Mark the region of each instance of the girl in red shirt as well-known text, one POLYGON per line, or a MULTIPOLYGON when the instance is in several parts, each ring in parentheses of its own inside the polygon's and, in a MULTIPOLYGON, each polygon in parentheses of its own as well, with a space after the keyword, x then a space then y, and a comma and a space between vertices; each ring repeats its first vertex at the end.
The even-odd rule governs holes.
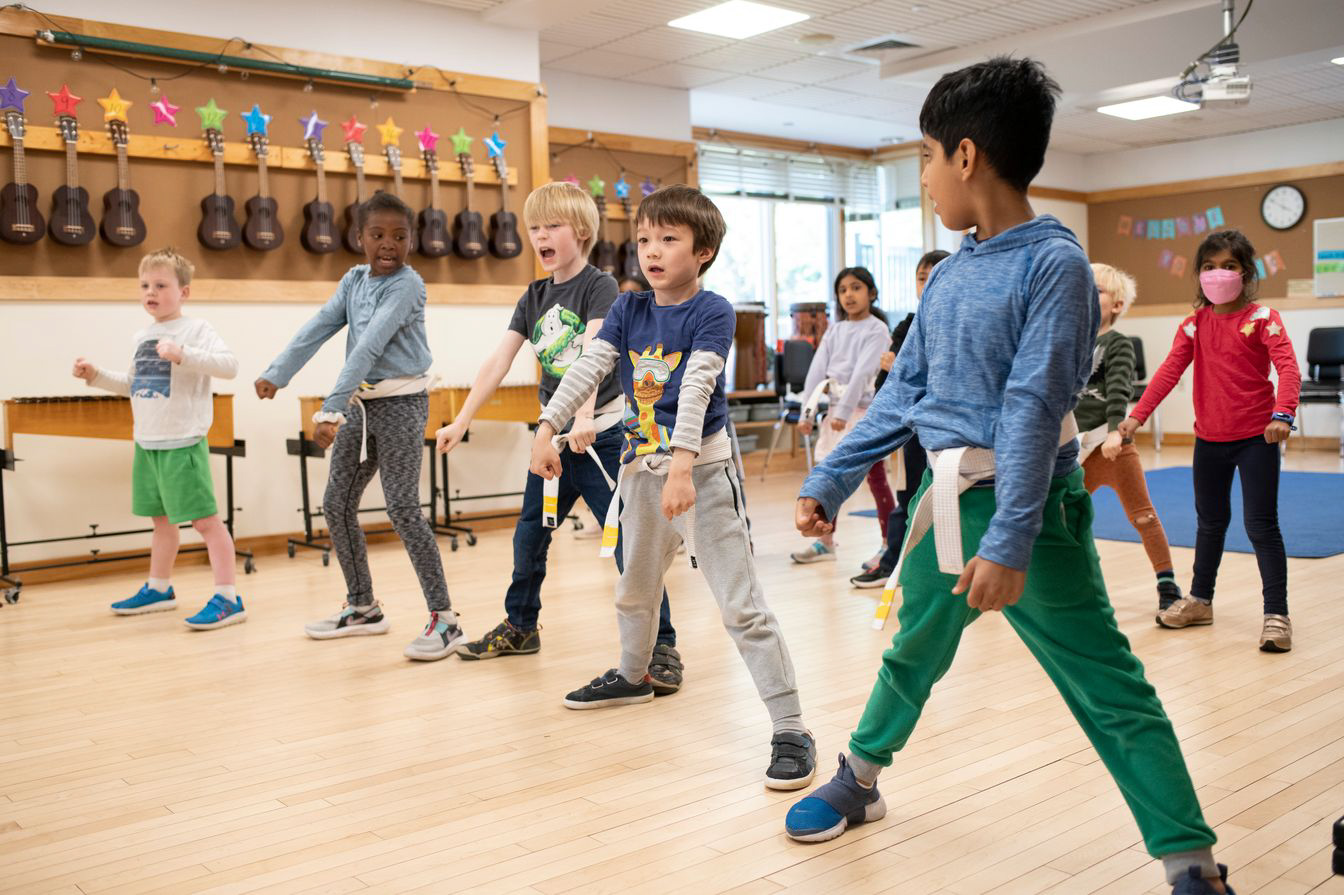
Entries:
POLYGON ((1132 436, 1193 363, 1193 396, 1196 440, 1193 461, 1193 480, 1198 521, 1193 579, 1189 594, 1158 615, 1158 624, 1170 628, 1213 623, 1212 598, 1230 516, 1230 495, 1234 473, 1240 472, 1246 532, 1253 545, 1262 580, 1265 617, 1259 647, 1266 652, 1285 652, 1292 648, 1286 591, 1286 558, 1277 513, 1280 454, 1278 444, 1289 437, 1299 397, 1300 375, 1294 351, 1278 312, 1251 301, 1258 285, 1254 247, 1239 230, 1223 230, 1209 234, 1197 250, 1195 265, 1199 279, 1194 313, 1180 323, 1171 350, 1130 417, 1119 425, 1123 438, 1132 436), (1277 397, 1268 373, 1272 362, 1279 377, 1277 397))

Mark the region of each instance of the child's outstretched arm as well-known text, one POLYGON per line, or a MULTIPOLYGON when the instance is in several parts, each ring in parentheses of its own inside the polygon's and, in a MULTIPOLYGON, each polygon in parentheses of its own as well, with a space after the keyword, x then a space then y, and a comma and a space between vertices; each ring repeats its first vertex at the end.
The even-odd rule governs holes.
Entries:
POLYGON ((1192 361, 1194 356, 1195 318, 1192 314, 1179 325, 1168 355, 1151 378, 1139 403, 1117 430, 1128 439, 1146 420, 1179 381, 1181 376, 1192 361))
POLYGON ((519 350, 526 341, 522 334, 512 330, 506 330, 498 345, 482 364, 472 385, 466 400, 452 423, 436 431, 437 449, 439 453, 448 453, 461 441, 480 407, 490 398, 506 376, 519 350))
POLYGON ((343 414, 355 391, 365 379, 393 336, 423 308, 425 299, 418 278, 414 280, 403 280, 387 290, 354 346, 349 349, 346 360, 334 385, 324 400, 322 413, 343 414))
POLYGON ((75 360, 72 373, 75 377, 83 379, 91 386, 103 389, 122 396, 130 396, 131 373, 116 373, 105 370, 90 362, 86 361, 82 356, 75 360))
POLYGON ((312 357, 328 339, 346 325, 347 294, 351 275, 348 273, 342 280, 333 296, 295 335, 283 351, 261 375, 256 382, 257 395, 262 398, 271 398, 279 388, 287 386, 292 378, 312 357))

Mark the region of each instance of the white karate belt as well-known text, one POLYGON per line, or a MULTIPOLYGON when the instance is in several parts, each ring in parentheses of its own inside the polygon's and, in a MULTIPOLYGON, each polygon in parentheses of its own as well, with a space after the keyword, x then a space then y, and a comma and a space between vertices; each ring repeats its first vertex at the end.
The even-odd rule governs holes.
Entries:
MULTIPOLYGON (((395 396, 418 394, 431 388, 440 380, 437 375, 424 374, 419 376, 401 377, 385 379, 376 384, 361 383, 350 399, 350 406, 358 406, 362 417, 360 460, 362 464, 367 458, 367 437, 368 433, 367 416, 363 401, 395 396)), ((314 422, 324 422, 327 415, 320 410, 313 415, 314 422)))
MULTIPOLYGON (((548 528, 557 528, 560 522, 558 511, 559 476, 543 481, 542 525, 548 528)), ((618 519, 613 519, 609 506, 608 518, 604 527, 601 556, 610 556, 614 554, 618 530, 618 519), (608 551, 607 544, 609 537, 611 543, 608 551)), ((618 481, 613 481, 606 471, 593 446, 589 445, 585 452, 597 466, 608 486, 613 492, 613 504, 618 503, 618 481)), ((594 417, 594 427, 597 432, 604 431, 621 418, 623 410, 616 410, 594 417)), ((562 452, 568 448, 571 433, 564 433, 553 436, 552 443, 556 450, 562 452)))
POLYGON ((845 384, 839 383, 836 379, 827 378, 817 385, 809 395, 804 403, 800 420, 811 421, 815 419, 822 399, 829 392, 831 399, 837 401, 842 399, 846 389, 845 384))
MULTIPOLYGON (((928 451, 934 480, 910 512, 906 537, 896 564, 884 587, 872 624, 875 630, 883 630, 889 615, 904 560, 932 526, 939 571, 945 574, 960 575, 965 569, 962 547, 959 502, 960 495, 974 484, 995 477, 995 463, 992 449, 962 446, 938 451, 928 451)), ((1062 421, 1058 443, 1061 447, 1077 437, 1078 429, 1073 414, 1069 413, 1062 421)))
MULTIPOLYGON (((671 466, 671 454, 663 452, 640 456, 630 463, 622 464, 613 488, 613 496, 609 505, 604 525, 600 555, 604 557, 613 556, 618 541, 621 483, 630 467, 636 467, 635 471, 643 471, 660 476, 667 476, 671 466)), ((685 533, 684 540, 690 568, 698 568, 694 534, 695 524, 695 509, 693 505, 683 514, 685 519, 685 533)))

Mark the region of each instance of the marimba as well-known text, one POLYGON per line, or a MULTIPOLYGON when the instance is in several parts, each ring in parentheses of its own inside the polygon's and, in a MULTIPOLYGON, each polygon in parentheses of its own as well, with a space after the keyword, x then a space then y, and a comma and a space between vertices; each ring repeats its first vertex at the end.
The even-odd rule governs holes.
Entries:
MULTIPOLYGON (((112 395, 87 394, 75 396, 13 398, 3 401, 5 447, 0 453, 0 468, 15 471, 14 439, 16 435, 38 435, 133 440, 133 417, 129 398, 112 395)), ((233 395, 214 394, 213 399, 213 423, 206 437, 210 452, 224 456, 226 464, 225 524, 232 535, 234 518, 233 493, 233 458, 245 456, 245 442, 234 438, 233 395)), ((9 553, 11 548, 43 544, 150 533, 152 529, 100 532, 97 524, 90 524, 88 534, 21 541, 9 541, 5 517, 2 473, 0 473, 0 584, 5 584, 4 599, 10 603, 18 601, 22 581, 11 576, 9 553)), ((25 570, 37 570, 149 557, 147 552, 108 558, 98 557, 100 550, 92 549, 88 560, 28 565, 25 570)), ((237 555, 243 557, 245 573, 255 570, 252 552, 237 550, 237 555)), ((186 547, 181 552, 202 552, 204 546, 186 547)))

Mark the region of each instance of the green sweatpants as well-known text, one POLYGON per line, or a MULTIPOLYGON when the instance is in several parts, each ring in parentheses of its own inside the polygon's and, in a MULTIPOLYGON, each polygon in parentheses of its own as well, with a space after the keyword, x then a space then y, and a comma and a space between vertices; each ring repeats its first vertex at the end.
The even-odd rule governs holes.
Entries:
MULTIPOLYGON (((1052 481, 1045 503, 1043 527, 1032 552, 1023 597, 1003 614, 1046 671, 1120 788, 1135 817, 1149 852, 1156 857, 1210 847, 1217 839, 1204 820, 1173 728, 1129 643, 1118 628, 1108 599, 1091 530, 1093 507, 1080 470, 1052 481)), ((889 767, 894 753, 906 745, 933 686, 951 667, 963 630, 981 614, 967 606, 965 595, 951 595, 956 577, 939 573, 932 531, 911 552, 902 568, 899 627, 849 746, 856 756, 889 767)), ((993 487, 969 489, 959 500, 964 556, 973 556, 996 508, 993 487)), ((927 472, 919 494, 930 486, 927 472)))

